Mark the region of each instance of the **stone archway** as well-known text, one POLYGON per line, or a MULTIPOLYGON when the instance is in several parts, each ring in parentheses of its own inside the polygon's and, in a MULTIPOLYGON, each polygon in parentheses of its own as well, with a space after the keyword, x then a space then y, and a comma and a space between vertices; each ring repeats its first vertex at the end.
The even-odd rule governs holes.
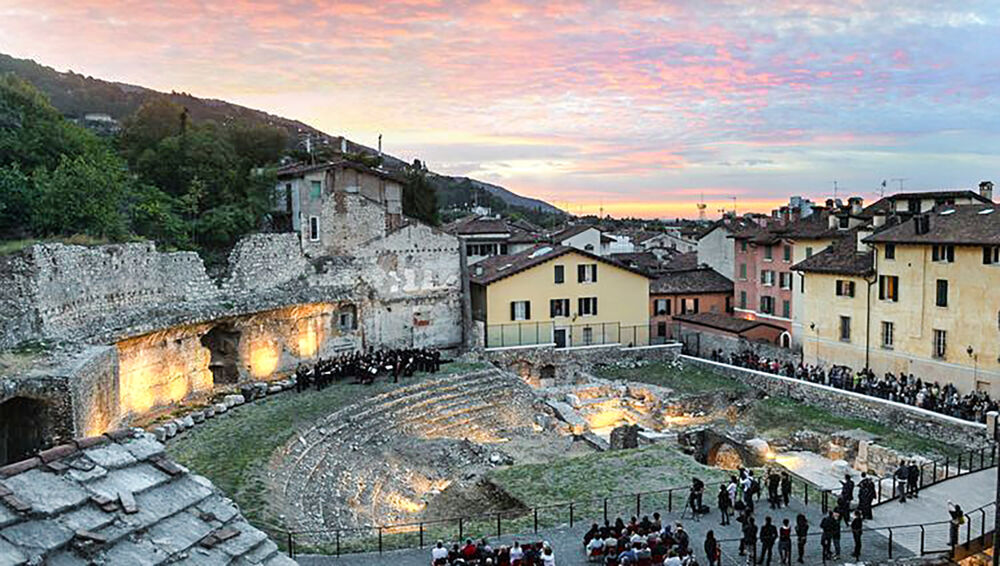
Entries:
POLYGON ((0 465, 18 461, 29 457, 37 451, 46 447, 47 432, 52 424, 48 422, 48 408, 45 402, 35 399, 24 397, 16 397, 0 403, 0 465))
POLYGON ((239 347, 242 333, 230 324, 226 323, 215 326, 200 339, 201 344, 210 351, 211 357, 209 364, 209 368, 212 373, 214 385, 238 383, 240 378, 239 367, 239 347))
POLYGON ((786 331, 781 333, 778 340, 778 345, 783 348, 791 348, 791 338, 790 334, 786 331))

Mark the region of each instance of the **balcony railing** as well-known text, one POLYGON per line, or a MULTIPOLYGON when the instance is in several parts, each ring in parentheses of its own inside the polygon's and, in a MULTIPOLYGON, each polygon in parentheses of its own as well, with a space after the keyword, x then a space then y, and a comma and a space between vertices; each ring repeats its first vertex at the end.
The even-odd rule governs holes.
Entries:
POLYGON ((559 348, 567 348, 612 345, 619 345, 623 347, 635 347, 665 344, 672 341, 655 324, 645 325, 623 325, 617 322, 604 322, 565 324, 549 321, 543 322, 527 322, 492 325, 487 325, 485 331, 485 348, 505 348, 543 346, 553 346, 559 348))

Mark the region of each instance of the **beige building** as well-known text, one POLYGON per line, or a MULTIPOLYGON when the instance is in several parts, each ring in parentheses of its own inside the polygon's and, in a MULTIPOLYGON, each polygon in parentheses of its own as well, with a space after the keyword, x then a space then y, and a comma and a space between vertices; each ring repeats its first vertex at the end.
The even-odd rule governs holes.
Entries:
POLYGON ((644 345, 649 344, 649 277, 640 271, 624 266, 592 253, 567 246, 538 245, 518 254, 490 257, 470 268, 471 296, 473 319, 480 325, 486 348, 553 344, 557 347, 575 347, 607 344, 644 345))
POLYGON ((834 246, 794 267, 804 275, 806 308, 803 352, 806 363, 842 364, 857 368, 868 366, 876 373, 911 373, 926 380, 954 383, 962 393, 975 389, 989 391, 992 396, 1000 395, 1000 212, 991 204, 941 207, 932 212, 913 216, 897 224, 878 227, 874 236, 857 235, 862 244, 834 246))

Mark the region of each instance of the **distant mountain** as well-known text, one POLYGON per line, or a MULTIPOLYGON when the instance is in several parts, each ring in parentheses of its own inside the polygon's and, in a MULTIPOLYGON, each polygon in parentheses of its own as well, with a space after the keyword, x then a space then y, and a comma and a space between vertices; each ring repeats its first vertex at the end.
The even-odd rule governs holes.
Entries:
MULTIPOLYGON (((183 92, 163 93, 139 86, 107 81, 71 72, 60 72, 32 61, 0 54, 0 74, 11 72, 32 83, 49 97, 53 105, 68 118, 82 120, 89 114, 108 114, 112 119, 120 121, 132 114, 145 102, 154 97, 165 96, 186 108, 194 121, 210 120, 223 124, 235 122, 261 123, 285 129, 294 143, 303 143, 308 138, 312 144, 339 147, 343 137, 330 135, 304 123, 220 100, 199 98, 183 92)), ((518 195, 502 187, 463 177, 455 177, 433 174, 429 177, 438 193, 442 206, 474 202, 483 191, 507 206, 537 213, 563 215, 561 210, 543 201, 518 195)), ((410 164, 393 156, 383 155, 383 164, 388 170, 401 171, 410 164)), ((378 150, 345 139, 348 151, 375 154, 378 150)))

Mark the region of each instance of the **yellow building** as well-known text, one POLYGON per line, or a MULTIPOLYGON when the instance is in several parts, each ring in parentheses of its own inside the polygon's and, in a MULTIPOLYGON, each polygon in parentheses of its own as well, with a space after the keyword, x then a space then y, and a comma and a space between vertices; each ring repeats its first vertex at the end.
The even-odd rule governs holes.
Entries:
POLYGON ((963 393, 974 389, 989 391, 992 397, 1000 395, 1000 210, 985 204, 947 207, 913 217, 891 227, 880 226, 872 236, 859 235, 862 246, 835 246, 795 266, 804 276, 806 305, 803 353, 806 363, 842 364, 857 368, 868 366, 876 373, 909 373, 926 380, 952 383, 963 393))
POLYGON ((545 245, 532 247, 518 254, 488 258, 471 267, 470 280, 473 319, 480 324, 486 348, 552 344, 557 347, 575 347, 607 344, 644 345, 649 344, 649 277, 641 272, 588 252, 570 247, 545 245))

